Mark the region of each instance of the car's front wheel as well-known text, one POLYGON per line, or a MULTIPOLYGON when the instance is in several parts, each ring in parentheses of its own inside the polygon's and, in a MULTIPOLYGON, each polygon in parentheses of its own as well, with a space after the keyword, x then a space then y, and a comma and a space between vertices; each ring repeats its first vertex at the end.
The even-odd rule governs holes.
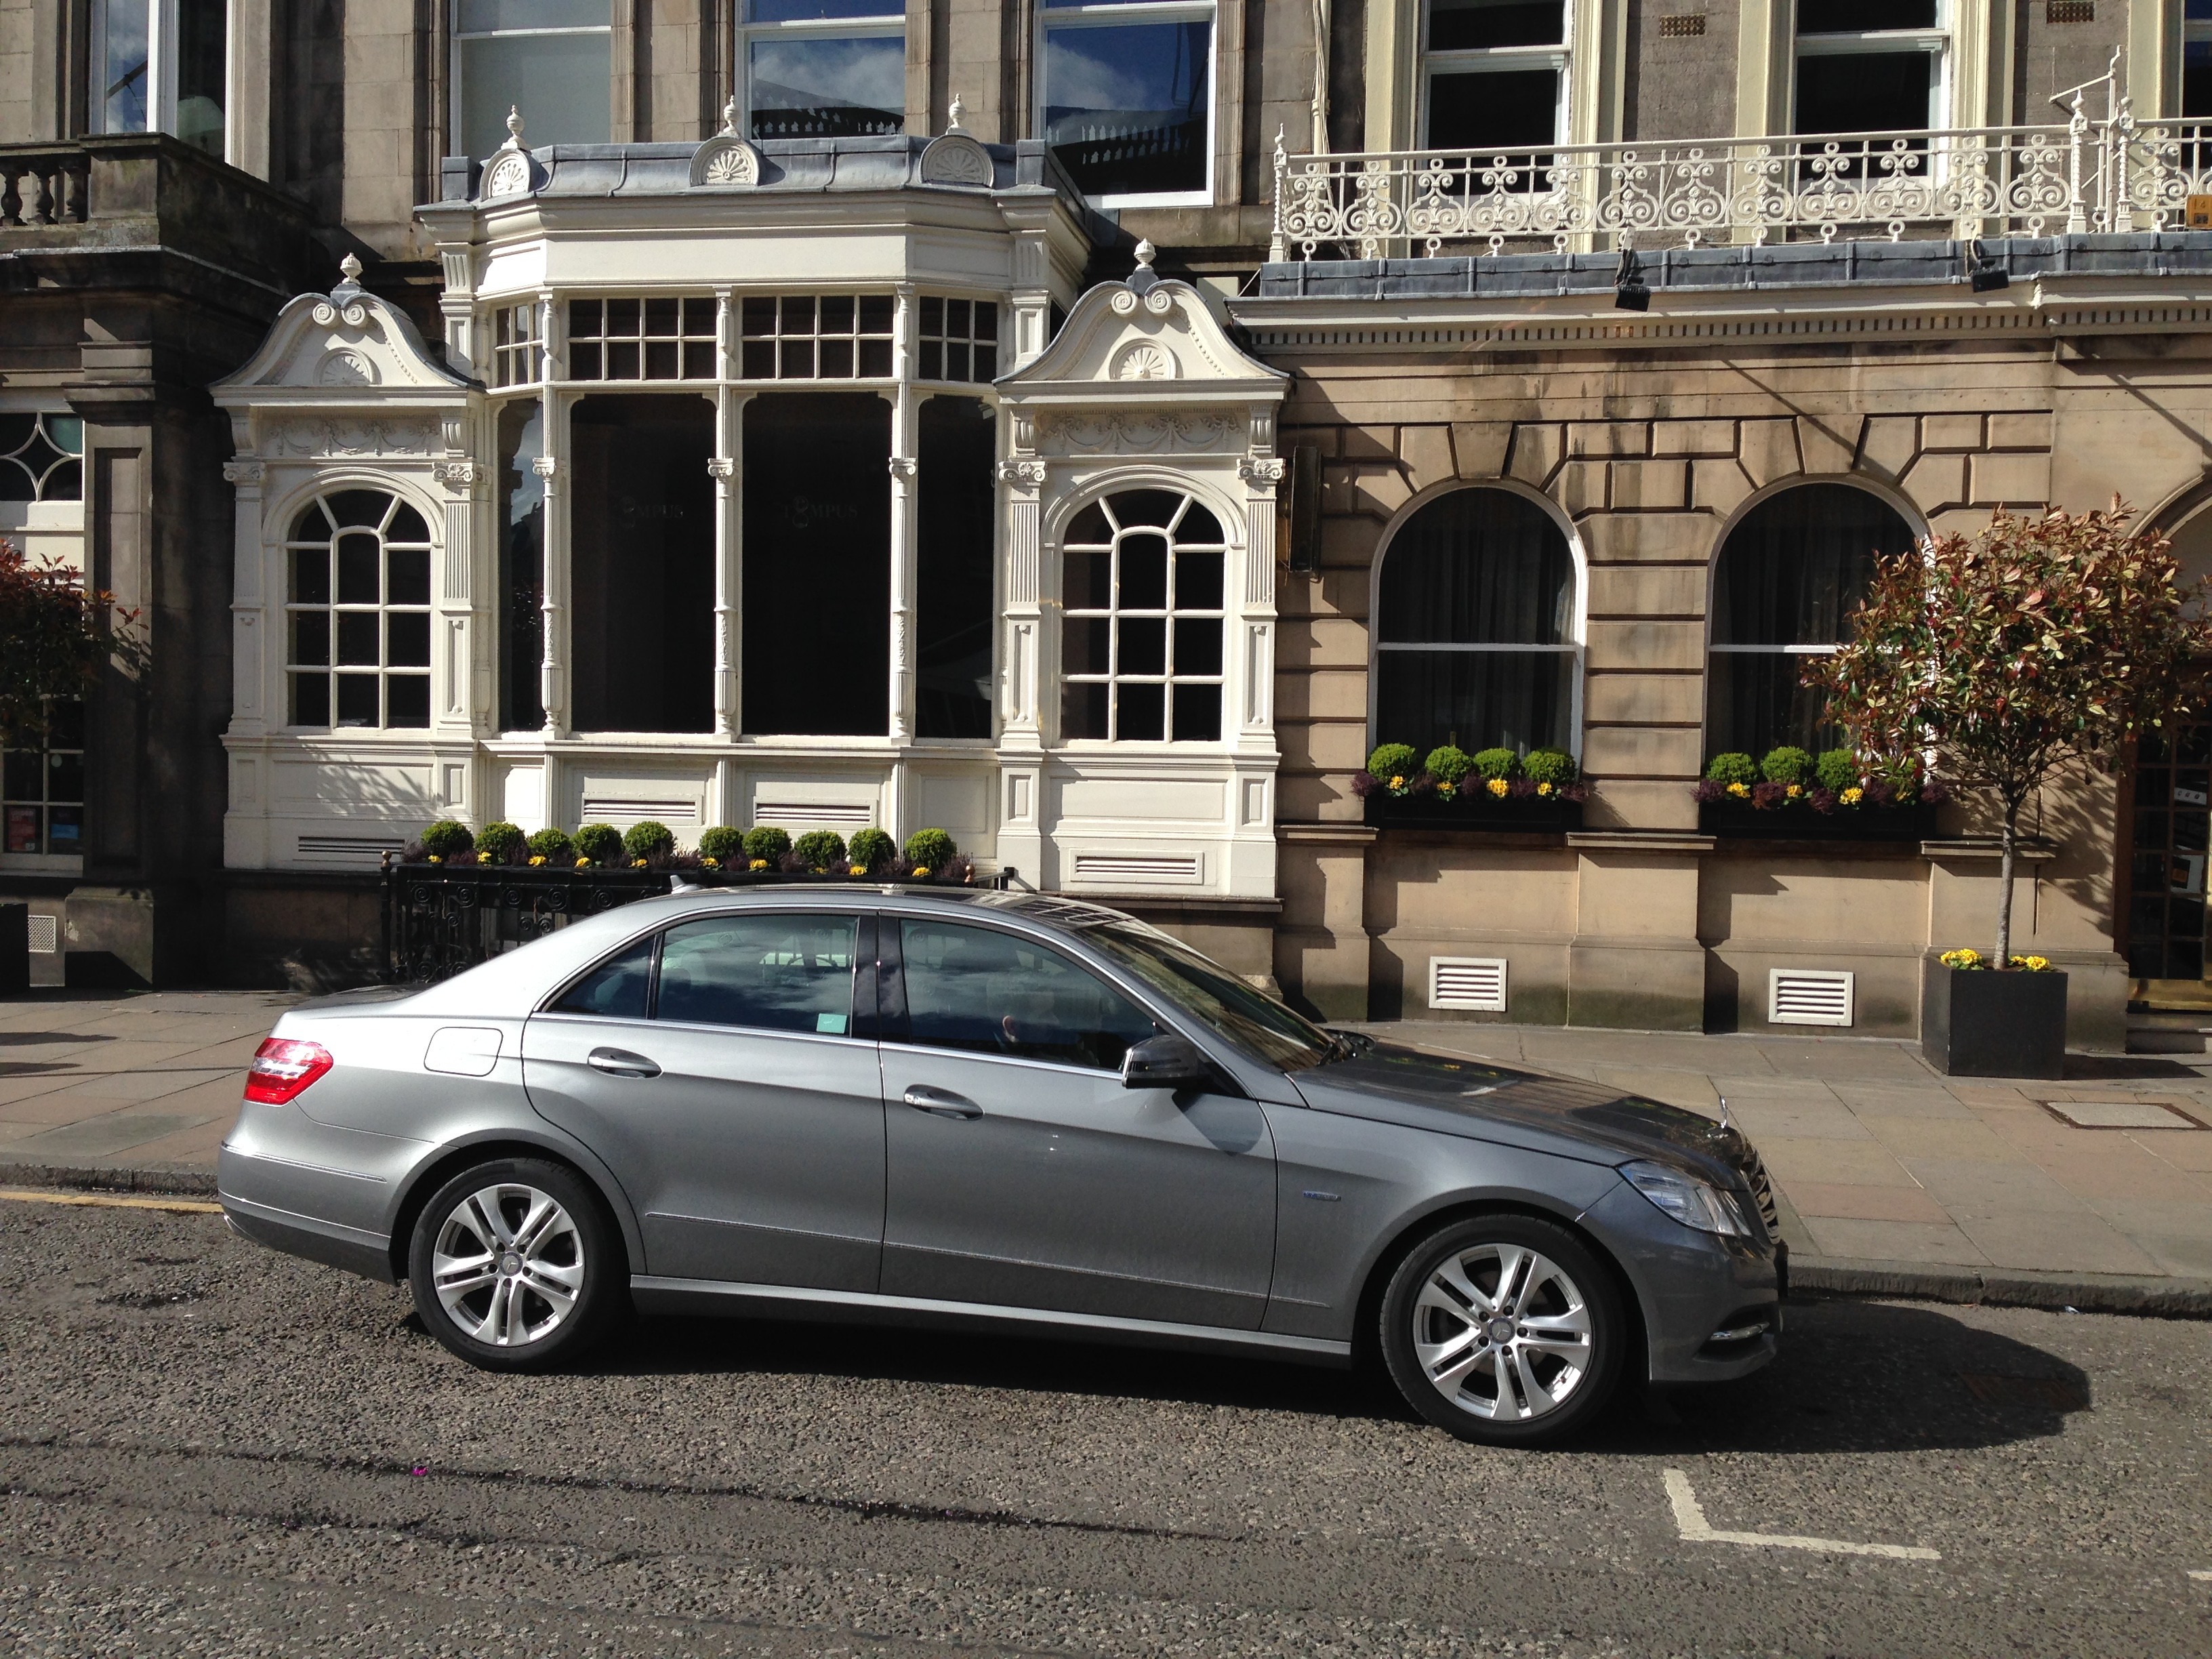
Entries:
POLYGON ((538 1159, 498 1159, 462 1170, 434 1192, 416 1218, 410 1243, 409 1283, 420 1317, 432 1334, 453 1352, 484 1369, 513 1371, 544 1370, 572 1361, 599 1339, 627 1291, 621 1243, 596 1195, 585 1182, 565 1166, 538 1159))
POLYGON ((1603 1407, 1618 1379, 1626 1344, 1626 1316, 1613 1278, 1581 1240, 1556 1224, 1519 1214, 1494 1214, 1447 1224, 1422 1241, 1401 1261, 1382 1299, 1380 1340, 1387 1366, 1403 1396, 1422 1417, 1466 1440, 1527 1446, 1561 1437, 1587 1424, 1603 1407))

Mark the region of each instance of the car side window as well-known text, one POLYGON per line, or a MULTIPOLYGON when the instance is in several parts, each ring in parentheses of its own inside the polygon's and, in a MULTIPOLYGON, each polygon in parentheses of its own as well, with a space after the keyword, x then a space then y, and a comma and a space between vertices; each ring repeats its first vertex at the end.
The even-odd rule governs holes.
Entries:
POLYGON ((551 1012, 600 1018, 643 1020, 647 1018, 655 936, 649 936, 604 963, 576 983, 553 1005, 551 1012))
POLYGON ((1117 1071, 1129 1047, 1156 1034, 1156 1023, 1114 988, 1056 951, 1012 933, 955 924, 908 920, 902 923, 903 969, 910 1041, 918 1045, 1006 1055, 1117 1071))
POLYGON ((667 1021, 842 1036, 852 1032, 858 919, 854 915, 763 913, 711 917, 669 927, 664 936, 655 1018, 667 1021))

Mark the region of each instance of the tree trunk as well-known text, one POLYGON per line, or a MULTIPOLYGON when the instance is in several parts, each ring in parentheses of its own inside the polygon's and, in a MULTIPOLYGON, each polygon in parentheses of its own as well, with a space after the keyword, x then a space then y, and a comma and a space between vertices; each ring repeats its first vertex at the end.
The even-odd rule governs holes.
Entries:
POLYGON ((2011 935, 2018 804, 2009 800, 2005 802, 2000 832, 2000 890, 1997 921, 1996 955, 1990 967, 1995 969, 2008 969, 2011 958, 2011 935))

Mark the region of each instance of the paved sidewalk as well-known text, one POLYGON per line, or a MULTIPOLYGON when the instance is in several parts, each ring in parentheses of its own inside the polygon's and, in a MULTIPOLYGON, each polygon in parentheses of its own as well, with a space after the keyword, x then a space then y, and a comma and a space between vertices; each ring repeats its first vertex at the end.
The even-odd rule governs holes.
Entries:
MULTIPOLYGON (((1365 1028, 1380 1035, 1590 1079, 1713 1115, 1725 1095, 1732 1117, 1756 1141, 1778 1187, 1786 1237, 1802 1255, 1934 1274, 2050 1273, 2212 1282, 2212 1057, 2075 1057, 2063 1083, 1966 1082, 1936 1076, 1908 1044, 1875 1039, 1713 1036, 1407 1021, 1365 1028)), ((280 993, 95 994, 50 991, 0 1000, 0 1182, 58 1171, 111 1172, 137 1185, 205 1183, 239 1100, 246 1063, 281 1011, 297 999, 280 993)))
POLYGON ((1784 1199, 1784 1232, 1796 1250, 1820 1257, 1969 1270, 2212 1279, 2212 1055, 2193 1066, 2173 1056, 2071 1057, 2063 1082, 1949 1079, 1933 1073, 1911 1044, 1875 1039, 1702 1036, 1428 1022, 1364 1026, 1376 1035, 1593 1079, 1716 1116, 1724 1097, 1732 1119, 1757 1145, 1784 1199))

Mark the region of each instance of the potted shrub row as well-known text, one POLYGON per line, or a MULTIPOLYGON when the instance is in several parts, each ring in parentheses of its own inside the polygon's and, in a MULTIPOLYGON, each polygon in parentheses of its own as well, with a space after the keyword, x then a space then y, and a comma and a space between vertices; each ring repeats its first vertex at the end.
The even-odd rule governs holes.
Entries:
POLYGON ((1893 767, 1870 763, 1850 749, 1831 749, 1816 757, 1801 747, 1783 744, 1756 762, 1748 753, 1729 752, 1714 756, 1692 792, 1700 806, 1700 829, 1706 834, 1738 837, 1920 840, 1936 834, 1936 806, 1948 797, 1946 789, 1915 763, 1893 767))
POLYGON ((759 824, 745 830, 721 825, 703 831, 696 848, 683 848, 665 824, 645 820, 623 831, 605 824, 588 824, 573 832, 550 827, 527 835, 514 824, 497 821, 476 832, 454 819, 431 823, 401 854, 402 864, 455 869, 495 866, 514 872, 635 872, 670 874, 694 884, 722 884, 767 879, 871 879, 968 885, 975 879, 973 864, 943 829, 921 829, 902 847, 886 831, 870 827, 855 832, 849 843, 834 830, 815 830, 794 838, 781 827, 759 824))
POLYGON ((1586 793, 1574 757, 1559 749, 1536 749, 1525 753, 1499 746, 1469 754, 1452 744, 1438 746, 1422 757, 1412 745, 1389 742, 1376 747, 1352 786, 1364 801, 1366 822, 1380 826, 1555 830, 1578 827, 1586 793))

